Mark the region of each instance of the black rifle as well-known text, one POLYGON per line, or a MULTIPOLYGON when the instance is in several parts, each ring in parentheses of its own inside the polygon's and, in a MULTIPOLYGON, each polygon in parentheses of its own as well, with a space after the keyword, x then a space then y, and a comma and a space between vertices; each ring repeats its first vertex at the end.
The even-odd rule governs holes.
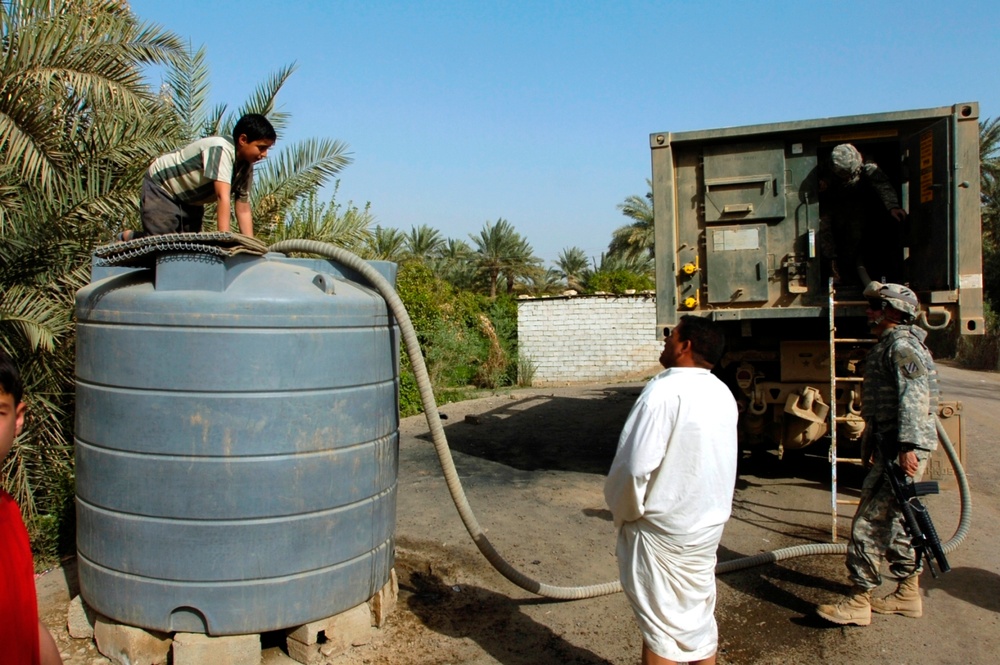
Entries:
POLYGON ((927 510, 918 497, 939 492, 939 484, 935 481, 914 482, 899 465, 895 455, 888 455, 890 446, 884 441, 882 435, 876 433, 874 437, 883 461, 885 474, 889 481, 894 495, 903 513, 904 525, 916 554, 917 562, 926 557, 927 565, 932 575, 937 577, 930 557, 932 553, 942 574, 948 572, 950 567, 938 536, 927 510))

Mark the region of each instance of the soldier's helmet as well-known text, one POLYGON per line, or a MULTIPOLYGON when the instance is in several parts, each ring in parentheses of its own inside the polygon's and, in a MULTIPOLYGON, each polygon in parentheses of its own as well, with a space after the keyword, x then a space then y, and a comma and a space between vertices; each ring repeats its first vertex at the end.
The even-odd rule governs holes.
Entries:
POLYGON ((919 300, 914 292, 906 286, 889 283, 884 284, 873 280, 865 289, 864 294, 874 309, 880 309, 884 306, 890 307, 904 315, 904 322, 911 322, 915 320, 920 310, 919 300))
POLYGON ((863 163, 862 155, 852 144, 847 143, 837 145, 833 150, 831 154, 831 168, 835 175, 844 180, 851 180, 857 177, 860 173, 863 163))

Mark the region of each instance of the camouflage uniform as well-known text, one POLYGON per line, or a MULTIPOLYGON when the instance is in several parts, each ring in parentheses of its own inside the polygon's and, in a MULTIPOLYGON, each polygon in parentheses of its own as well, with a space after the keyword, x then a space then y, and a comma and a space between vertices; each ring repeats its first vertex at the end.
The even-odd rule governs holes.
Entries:
MULTIPOLYGON (((864 373, 862 415, 866 423, 865 437, 878 434, 896 450, 898 441, 913 447, 919 463, 915 481, 919 479, 933 450, 938 446, 934 415, 939 393, 935 364, 924 343, 926 331, 911 325, 898 325, 885 331, 867 357, 864 373)), ((871 589, 881 585, 880 565, 883 557, 888 561, 891 576, 903 579, 919 573, 921 569, 904 528, 902 515, 889 483, 884 476, 884 460, 876 451, 875 464, 864 480, 860 502, 853 521, 846 562, 851 581, 860 588, 871 589)))
POLYGON ((893 248, 892 252, 885 252, 887 243, 900 235, 888 211, 901 207, 899 198, 887 175, 873 162, 859 163, 850 178, 843 179, 832 172, 823 177, 828 189, 820 197, 821 213, 818 240, 821 255, 828 260, 836 260, 840 265, 841 276, 852 280, 856 265, 864 265, 875 279, 881 280, 888 276, 889 281, 900 278, 900 267, 887 260, 895 251, 896 242, 890 243, 893 248))

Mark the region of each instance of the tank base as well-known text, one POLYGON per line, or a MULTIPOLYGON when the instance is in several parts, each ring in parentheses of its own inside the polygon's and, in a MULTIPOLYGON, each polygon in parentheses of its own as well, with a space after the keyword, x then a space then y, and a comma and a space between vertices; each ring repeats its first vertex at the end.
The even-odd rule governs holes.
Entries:
MULTIPOLYGON (((76 613, 91 623, 89 633, 95 640, 99 652, 115 662, 162 662, 170 651, 174 665, 189 665, 212 662, 259 662, 261 651, 261 634, 213 636, 201 633, 151 631, 117 622, 94 612, 77 596, 70 604, 72 616, 74 604, 78 606, 76 613)), ((287 654, 293 659, 305 665, 318 665, 354 646, 370 643, 375 630, 381 628, 395 608, 398 596, 398 582, 394 567, 387 583, 367 601, 337 614, 285 630, 287 654)))

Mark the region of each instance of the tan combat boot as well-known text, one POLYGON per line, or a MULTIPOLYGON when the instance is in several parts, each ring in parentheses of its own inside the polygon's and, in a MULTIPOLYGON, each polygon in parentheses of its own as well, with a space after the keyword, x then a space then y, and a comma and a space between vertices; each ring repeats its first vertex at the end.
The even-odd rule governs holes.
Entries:
POLYGON ((918 577, 915 575, 899 580, 896 590, 892 593, 882 598, 872 598, 871 603, 871 609, 877 613, 886 614, 896 614, 907 617, 917 618, 922 616, 922 601, 919 591, 918 577))
POLYGON ((846 598, 836 605, 830 604, 817 606, 817 614, 821 617, 836 624, 866 626, 871 623, 871 591, 856 586, 851 589, 846 598))

